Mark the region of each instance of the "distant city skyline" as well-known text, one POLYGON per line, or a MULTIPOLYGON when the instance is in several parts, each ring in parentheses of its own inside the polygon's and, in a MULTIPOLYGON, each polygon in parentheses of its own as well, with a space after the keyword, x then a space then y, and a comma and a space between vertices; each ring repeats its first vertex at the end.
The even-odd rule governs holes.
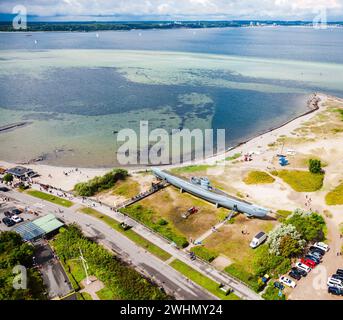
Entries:
POLYGON ((11 16, 14 6, 21 5, 25 7, 31 21, 139 21, 174 20, 304 20, 308 21, 325 12, 328 21, 343 21, 343 0, 240 0, 156 0, 54 0, 50 1, 34 0, 1 0, 0 5, 0 17, 2 21, 11 16))

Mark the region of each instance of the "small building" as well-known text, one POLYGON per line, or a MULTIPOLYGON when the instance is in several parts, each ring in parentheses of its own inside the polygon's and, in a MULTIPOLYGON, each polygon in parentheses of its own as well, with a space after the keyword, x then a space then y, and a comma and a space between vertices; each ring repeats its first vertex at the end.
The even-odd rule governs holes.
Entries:
POLYGON ((58 219, 53 214, 49 214, 33 221, 29 221, 21 224, 13 228, 13 231, 21 235, 25 241, 34 241, 43 238, 43 237, 51 235, 59 230, 65 224, 58 219))
POLYGON ((32 178, 37 176, 37 173, 36 173, 31 169, 20 166, 19 166, 6 170, 6 173, 13 175, 16 178, 21 180, 25 180, 28 178, 32 178))

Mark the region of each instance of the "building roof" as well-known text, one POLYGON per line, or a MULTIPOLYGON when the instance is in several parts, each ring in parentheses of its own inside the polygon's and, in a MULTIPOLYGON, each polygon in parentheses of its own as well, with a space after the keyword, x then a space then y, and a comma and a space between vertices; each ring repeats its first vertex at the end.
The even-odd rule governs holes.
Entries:
POLYGON ((17 177, 21 177, 25 175, 30 172, 32 172, 32 170, 21 166, 18 166, 7 170, 7 173, 9 173, 17 177))
POLYGON ((56 218, 53 214, 49 214, 33 221, 30 221, 17 226, 12 230, 20 234, 24 240, 29 241, 37 239, 42 237, 45 235, 57 230, 64 225, 61 221, 56 218))

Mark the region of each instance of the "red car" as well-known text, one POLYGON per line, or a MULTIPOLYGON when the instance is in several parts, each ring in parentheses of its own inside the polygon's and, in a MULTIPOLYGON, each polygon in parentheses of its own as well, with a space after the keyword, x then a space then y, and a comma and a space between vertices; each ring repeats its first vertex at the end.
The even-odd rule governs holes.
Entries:
POLYGON ((317 264, 313 261, 309 259, 305 259, 303 258, 299 261, 302 263, 313 269, 316 265, 317 264))

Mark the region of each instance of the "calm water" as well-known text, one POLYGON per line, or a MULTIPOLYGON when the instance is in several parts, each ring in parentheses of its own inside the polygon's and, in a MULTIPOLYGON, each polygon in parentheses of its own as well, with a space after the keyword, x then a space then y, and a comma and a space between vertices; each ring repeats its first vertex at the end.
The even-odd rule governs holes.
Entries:
POLYGON ((0 33, 0 126, 19 121, 29 121, 29 125, 20 129, 0 134, 0 159, 15 161, 25 161, 42 156, 46 158, 45 162, 58 165, 92 166, 111 166, 116 164, 115 152, 117 147, 113 131, 128 128, 138 130, 140 120, 150 120, 151 129, 161 127, 169 131, 175 128, 225 128, 227 132, 227 147, 231 146, 241 141, 278 125, 306 111, 306 100, 313 91, 323 91, 343 97, 343 29, 316 30, 305 28, 279 28, 179 30, 112 32, 87 33, 35 33, 31 35, 20 33, 0 33))

